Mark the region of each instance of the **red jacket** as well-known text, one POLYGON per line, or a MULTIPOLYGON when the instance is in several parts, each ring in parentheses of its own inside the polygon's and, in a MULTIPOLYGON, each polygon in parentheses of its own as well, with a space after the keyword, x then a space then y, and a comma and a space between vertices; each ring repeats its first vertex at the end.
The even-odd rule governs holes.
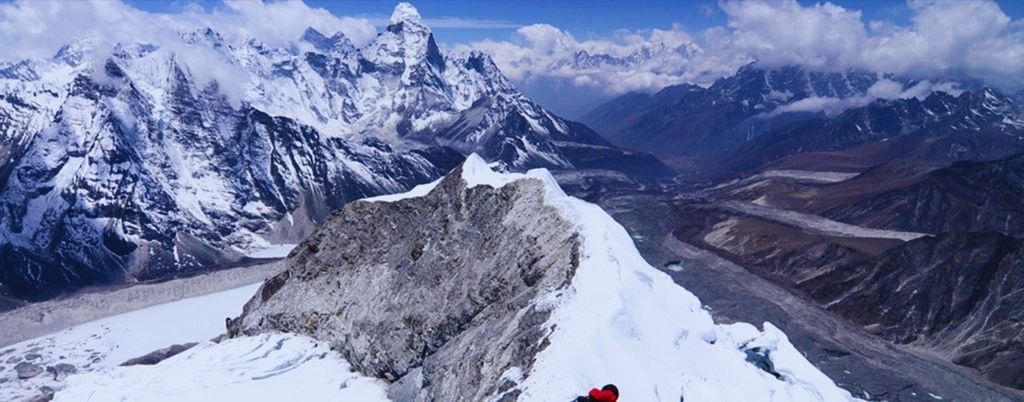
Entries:
POLYGON ((617 397, 612 391, 608 390, 603 390, 595 388, 590 390, 588 395, 590 399, 595 402, 617 402, 617 397))

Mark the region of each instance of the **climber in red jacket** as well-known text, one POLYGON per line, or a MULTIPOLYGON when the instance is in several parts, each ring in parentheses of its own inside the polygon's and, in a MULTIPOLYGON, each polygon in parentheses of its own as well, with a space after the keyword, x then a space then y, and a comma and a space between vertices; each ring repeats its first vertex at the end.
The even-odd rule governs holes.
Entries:
POLYGON ((616 386, 612 384, 608 384, 600 389, 595 388, 591 389, 587 396, 578 397, 574 402, 617 402, 619 396, 619 392, 616 386))

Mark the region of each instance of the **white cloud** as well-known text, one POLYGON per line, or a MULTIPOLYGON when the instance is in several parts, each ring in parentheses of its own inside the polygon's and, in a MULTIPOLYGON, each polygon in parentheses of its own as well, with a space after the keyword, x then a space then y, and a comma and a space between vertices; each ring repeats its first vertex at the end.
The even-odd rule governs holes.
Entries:
POLYGON ((368 43, 376 36, 376 30, 370 22, 362 19, 335 16, 326 10, 309 6, 299 1, 270 2, 226 0, 223 7, 207 10, 192 6, 179 13, 167 14, 147 13, 117 0, 98 0, 61 2, 21 0, 0 5, 0 57, 9 60, 52 56, 57 49, 73 40, 95 36, 111 43, 133 43, 144 42, 159 45, 166 45, 178 40, 178 31, 210 27, 231 39, 254 37, 270 45, 280 45, 298 38, 306 28, 310 26, 327 33, 342 31, 357 45, 368 43))
POLYGON ((908 88, 904 88, 902 84, 888 79, 881 79, 876 82, 862 95, 844 98, 828 97, 810 97, 798 100, 778 107, 767 113, 760 115, 764 117, 771 117, 790 112, 822 112, 828 115, 836 115, 848 109, 864 106, 879 99, 888 100, 916 98, 922 99, 935 91, 947 92, 956 96, 961 92, 955 83, 947 82, 933 83, 927 80, 921 81, 908 88))
MULTIPOLYGON (((938 82, 948 78, 975 79, 1006 88, 1021 88, 1024 78, 1024 21, 1011 19, 992 0, 910 0, 910 22, 902 26, 885 21, 865 21, 863 13, 826 2, 803 5, 794 0, 724 0, 712 11, 725 13, 727 24, 693 33, 677 25, 663 29, 621 30, 604 37, 581 39, 560 28, 546 24, 520 26, 510 40, 488 40, 451 46, 456 49, 475 48, 490 53, 505 73, 522 87, 535 83, 565 82, 565 87, 586 88, 609 95, 632 91, 652 91, 678 82, 706 85, 754 60, 767 65, 797 64, 820 70, 839 71, 854 69, 901 75, 938 82)), ((209 10, 193 5, 173 14, 146 13, 118 0, 98 0, 63 2, 21 0, 0 5, 0 58, 7 60, 51 56, 59 47, 80 37, 98 37, 110 42, 144 42, 171 47, 182 30, 210 27, 232 39, 254 37, 275 47, 297 39, 308 25, 328 34, 341 30, 358 46, 371 42, 381 21, 333 15, 329 11, 297 1, 256 1, 226 0, 223 5, 209 10)), ((517 25, 500 19, 426 18, 425 22, 436 28, 509 28, 517 25)))
MULTIPOLYGON (((619 32, 610 37, 580 41, 557 27, 541 24, 519 28, 514 39, 506 41, 482 41, 468 45, 491 53, 500 67, 514 79, 523 82, 538 78, 561 78, 578 85, 589 85, 611 94, 637 90, 655 90, 666 85, 685 82, 704 85, 752 61, 769 66, 796 64, 821 71, 843 71, 854 69, 880 73, 891 73, 916 79, 975 79, 997 86, 1012 88, 1024 87, 1024 21, 1011 19, 992 0, 913 0, 909 3, 910 23, 902 27, 883 21, 865 21, 861 12, 829 3, 802 5, 795 0, 725 0, 718 5, 728 18, 726 26, 710 28, 694 35, 677 26, 664 30, 619 32), (573 64, 579 51, 612 57, 588 66, 573 64), (644 52, 651 55, 651 61, 629 64, 630 57, 644 52)), ((819 107, 827 101, 816 101, 819 107)))
MULTIPOLYGON (((61 2, 21 0, 0 5, 0 59, 13 60, 51 57, 62 46, 77 42, 87 42, 93 64, 106 59, 116 43, 145 43, 171 50, 201 84, 205 85, 216 82, 219 92, 236 106, 244 96, 249 78, 244 70, 228 62, 210 48, 186 45, 181 39, 181 33, 209 27, 232 41, 255 38, 271 46, 282 46, 299 38, 308 26, 327 33, 342 32, 357 46, 369 43, 376 35, 376 28, 367 20, 335 16, 323 9, 310 7, 300 1, 263 2, 259 1, 225 0, 222 7, 208 10, 192 5, 177 13, 166 14, 144 12, 117 0, 98 0, 61 2)), ((101 69, 94 74, 94 78, 103 80, 104 76, 101 69)))
POLYGON ((776 2, 758 1, 735 1, 725 2, 720 5, 729 18, 728 24, 732 35, 732 44, 736 51, 741 51, 764 63, 772 65, 798 62, 808 67, 820 69, 849 66, 857 59, 867 36, 859 11, 851 11, 830 3, 818 4, 805 7, 793 0, 776 2))
POLYGON ((611 39, 579 40, 567 32, 548 24, 535 24, 518 28, 514 41, 497 41, 489 40, 455 46, 456 50, 471 48, 490 53, 504 73, 517 82, 528 83, 535 79, 564 79, 578 86, 592 86, 613 94, 639 90, 653 90, 669 85, 685 82, 709 83, 713 79, 730 73, 750 60, 727 56, 728 62, 718 55, 708 55, 687 32, 678 26, 663 30, 659 29, 637 31, 619 30, 611 39))
POLYGON ((749 0, 722 2, 722 7, 728 16, 735 49, 768 64, 798 64, 825 70, 844 70, 852 68, 924 78, 940 77, 953 75, 982 80, 1000 86, 1020 86, 1024 81, 1024 34, 1020 21, 1012 21, 995 2, 988 0, 926 0, 909 2, 912 23, 904 27, 881 21, 864 22, 859 11, 845 9, 828 3, 802 6, 793 0, 778 2, 749 0))

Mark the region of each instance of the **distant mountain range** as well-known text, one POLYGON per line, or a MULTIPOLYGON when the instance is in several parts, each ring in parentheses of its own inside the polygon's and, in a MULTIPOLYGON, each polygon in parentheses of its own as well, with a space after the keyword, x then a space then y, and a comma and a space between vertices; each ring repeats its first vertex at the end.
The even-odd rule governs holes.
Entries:
POLYGON ((237 261, 248 253, 275 243, 297 243, 330 213, 348 201, 372 195, 398 192, 439 177, 462 160, 462 155, 473 151, 515 170, 539 167, 558 169, 612 169, 643 177, 667 176, 671 171, 650 155, 616 148, 586 126, 552 115, 515 89, 486 55, 476 52, 443 55, 415 8, 404 3, 396 8, 388 27, 370 44, 358 50, 342 33, 326 35, 311 29, 289 46, 271 47, 253 38, 231 42, 210 28, 180 33, 181 47, 133 43, 105 44, 101 38, 83 38, 60 49, 53 58, 0 64, 0 262, 0 295, 39 300, 81 286, 132 279, 159 278, 237 261), (98 49, 113 47, 110 57, 95 58, 98 49))
POLYGON ((857 72, 837 73, 816 72, 795 66, 767 69, 750 65, 706 88, 689 85, 670 86, 654 94, 626 94, 591 111, 582 120, 598 130, 615 144, 651 152, 694 175, 705 177, 728 177, 771 166, 815 170, 858 171, 895 159, 914 157, 943 164, 959 160, 995 159, 1024 151, 1024 113, 1016 97, 980 85, 963 85, 963 90, 951 90, 950 86, 857 72), (897 87, 899 93, 877 94, 883 84, 897 87))

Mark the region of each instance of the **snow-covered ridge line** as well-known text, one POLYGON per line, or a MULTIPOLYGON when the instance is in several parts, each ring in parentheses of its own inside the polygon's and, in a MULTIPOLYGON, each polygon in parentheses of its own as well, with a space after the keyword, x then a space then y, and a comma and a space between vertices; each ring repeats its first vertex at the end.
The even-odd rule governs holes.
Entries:
MULTIPOLYGON (((544 211, 545 220, 527 221, 540 230, 557 214, 559 222, 552 225, 565 238, 573 238, 573 252, 557 248, 566 255, 560 266, 558 286, 539 286, 529 299, 519 301, 515 310, 495 309, 494 313, 518 317, 528 311, 547 311, 542 322, 519 321, 513 328, 525 325, 540 334, 534 340, 545 344, 520 360, 509 360, 489 369, 499 378, 513 382, 514 386, 493 387, 489 397, 528 401, 570 400, 595 385, 615 382, 628 400, 651 401, 802 401, 835 402, 857 400, 812 366, 775 326, 764 322, 762 331, 749 324, 717 325, 698 299, 642 259, 625 229, 599 207, 564 194, 546 170, 538 169, 522 174, 494 173, 480 157, 473 155, 461 166, 458 181, 446 180, 431 193, 426 186, 390 201, 407 200, 411 211, 424 206, 415 204, 415 197, 429 196, 454 201, 467 196, 466 211, 487 211, 497 192, 465 192, 466 187, 514 188, 508 206, 521 210, 544 211)), ((54 400, 80 400, 91 395, 111 400, 247 400, 255 397, 294 395, 313 400, 381 400, 406 378, 390 385, 350 373, 350 366, 321 342, 360 345, 362 341, 330 339, 283 335, 272 330, 232 334, 235 338, 217 344, 205 343, 152 367, 114 367, 72 378, 54 400)), ((255 303, 282 301, 298 317, 306 317, 319 302, 308 305, 298 299, 275 297, 288 294, 302 298, 366 297, 360 293, 334 293, 330 287, 315 286, 308 295, 290 288, 322 278, 308 278, 302 282, 287 281, 299 266, 289 266, 288 275, 274 277, 244 308, 251 313, 255 303)), ((371 209, 386 215, 396 209, 356 204, 344 210, 341 220, 371 209)), ((316 254, 310 247, 303 247, 293 263, 316 254)), ((462 333, 447 341, 454 347, 476 347, 460 342, 462 333)), ((518 222, 504 221, 489 227, 495 231, 518 222)), ((449 211, 429 211, 424 216, 434 218, 449 211)), ((437 366, 458 371, 460 364, 437 366)), ((313 260, 313 270, 322 272, 323 266, 313 260)), ((497 350, 507 350, 508 344, 491 345, 497 350)), ((322 230, 331 230, 337 222, 328 222, 322 230)), ((337 240, 312 237, 308 242, 337 240)), ((524 215, 508 214, 503 219, 515 219, 524 215)), ((366 236, 363 227, 351 235, 366 236)), ((228 322, 229 329, 245 316, 228 322)), ((460 224, 485 224, 477 221, 461 221, 460 224)), ((359 223, 347 220, 340 228, 359 223)), ((373 259, 376 269, 388 270, 373 259)), ((370 332, 378 340, 387 335, 370 332)), ((480 330, 469 322, 469 331, 480 330)), ((410 290, 419 289, 413 281, 410 290)))
MULTIPOLYGON (((545 169, 535 169, 524 174, 493 172, 479 156, 471 155, 461 167, 461 177, 468 188, 482 185, 499 188, 519 180, 536 179, 545 184, 544 203, 555 209, 581 234, 582 248, 579 266, 569 288, 541 296, 534 304, 553 310, 548 322, 550 344, 538 354, 528 374, 517 366, 508 370, 504 376, 518 382, 519 400, 570 400, 573 392, 597 384, 613 382, 633 400, 800 401, 849 401, 856 400, 813 366, 790 344, 784 333, 769 323, 764 323, 762 331, 749 324, 716 325, 697 297, 678 285, 667 275, 651 266, 642 258, 625 229, 599 207, 565 194, 545 169), (750 354, 763 353, 775 374, 758 369, 748 361, 750 354)), ((397 201, 427 195, 433 187, 424 186, 411 192, 373 201, 397 201)))
MULTIPOLYGON (((496 172, 491 168, 496 164, 489 164, 481 157, 474 153, 468 156, 463 164, 461 177, 466 183, 468 188, 485 185, 495 188, 499 188, 512 182, 526 178, 532 178, 541 180, 552 185, 560 191, 562 196, 565 196, 554 178, 546 168, 532 169, 524 173, 502 173, 496 172)), ((419 185, 407 192, 366 198, 359 201, 365 202, 393 202, 406 199, 425 196, 437 186, 444 178, 425 184, 419 185)))

